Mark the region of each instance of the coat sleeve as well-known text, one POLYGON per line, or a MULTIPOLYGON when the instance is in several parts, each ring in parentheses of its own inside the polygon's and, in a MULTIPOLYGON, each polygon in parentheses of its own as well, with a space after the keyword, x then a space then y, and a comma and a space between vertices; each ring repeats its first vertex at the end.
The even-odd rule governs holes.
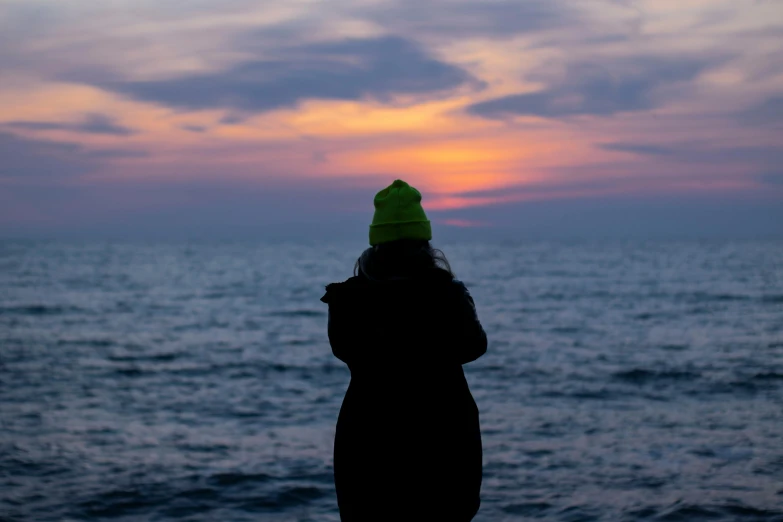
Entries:
POLYGON ((354 336, 348 335, 345 326, 345 322, 342 317, 344 310, 341 310, 339 306, 334 306, 330 305, 328 313, 328 336, 333 355, 347 364, 351 362, 350 354, 354 352, 350 344, 354 336))
POLYGON ((486 334, 479 320, 474 301, 465 285, 459 281, 455 281, 455 294, 456 318, 454 331, 454 343, 459 364, 464 364, 474 361, 486 353, 488 343, 486 334))
POLYGON ((342 300, 335 297, 336 291, 332 290, 332 285, 327 287, 327 293, 320 300, 328 305, 328 326, 327 328, 330 345, 334 356, 347 364, 351 363, 351 354, 355 352, 352 345, 355 341, 356 335, 350 331, 347 326, 349 321, 347 320, 350 313, 342 300))

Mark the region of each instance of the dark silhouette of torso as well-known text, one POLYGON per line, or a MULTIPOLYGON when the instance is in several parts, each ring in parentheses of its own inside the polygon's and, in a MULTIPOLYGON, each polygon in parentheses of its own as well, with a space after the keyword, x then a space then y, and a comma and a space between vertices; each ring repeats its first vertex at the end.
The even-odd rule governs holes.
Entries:
POLYGON ((335 481, 342 522, 405 521, 470 521, 479 509, 482 472, 482 451, 478 412, 461 366, 483 355, 487 346, 486 336, 477 317, 473 301, 464 285, 443 270, 435 269, 421 276, 395 280, 373 281, 361 276, 328 286, 323 301, 329 304, 329 337, 334 355, 346 363, 351 370, 351 380, 338 418, 334 452, 335 481))

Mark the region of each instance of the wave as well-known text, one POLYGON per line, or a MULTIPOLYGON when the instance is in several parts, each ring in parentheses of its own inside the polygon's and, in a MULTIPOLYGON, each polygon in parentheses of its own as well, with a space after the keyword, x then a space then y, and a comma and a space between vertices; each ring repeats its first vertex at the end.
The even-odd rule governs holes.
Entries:
POLYGON ((612 373, 613 379, 629 383, 638 384, 645 384, 653 382, 678 381, 697 379, 701 377, 701 373, 685 370, 651 370, 639 368, 612 373))
POLYGON ((671 351, 684 351, 689 349, 689 345, 672 343, 670 344, 664 344, 660 346, 660 349, 671 351))
POLYGON ((107 359, 117 362, 167 362, 174 361, 182 355, 181 353, 161 353, 163 354, 135 355, 110 355, 107 359))
POLYGON ((58 315, 68 313, 84 313, 85 311, 77 307, 70 306, 50 305, 45 305, 38 304, 34 305, 23 305, 0 307, 0 315, 20 315, 37 316, 58 315))
POLYGON ((115 370, 115 373, 128 377, 135 377, 143 375, 145 372, 139 368, 133 367, 128 368, 119 368, 115 370))
POLYGON ((760 381, 765 382, 772 381, 783 380, 783 373, 776 372, 772 371, 773 372, 760 372, 750 377, 751 381, 760 381))
POLYGON ((718 383, 715 387, 717 391, 754 393, 772 390, 779 388, 781 383, 783 383, 783 374, 776 372, 760 372, 755 374, 746 376, 727 382, 718 383))
POLYGON ((767 521, 783 515, 783 511, 776 511, 756 508, 738 503, 733 503, 721 505, 709 505, 687 504, 678 502, 674 504, 650 513, 654 520, 666 522, 691 522, 697 520, 724 520, 733 521, 737 520, 758 521, 767 521))
POLYGON ((81 502, 77 506, 82 516, 95 517, 117 517, 142 514, 139 511, 147 511, 151 508, 165 505, 168 500, 163 488, 147 487, 139 487, 127 489, 117 489, 101 493, 81 502))
POLYGON ((281 488, 273 493, 257 497, 243 503, 237 508, 247 511, 274 511, 306 505, 315 500, 320 499, 328 494, 325 489, 312 486, 290 486, 292 487, 281 488))
POLYGON ((56 342, 58 346, 86 346, 100 348, 115 346, 116 344, 114 341, 106 339, 60 339, 56 342))
POLYGON ((592 400, 615 400, 624 397, 625 395, 617 391, 611 390, 604 388, 594 390, 588 389, 566 390, 547 390, 535 395, 542 397, 555 398, 581 399, 592 400))
POLYGON ((729 380, 723 380, 711 383, 705 387, 684 392, 691 395, 731 394, 736 395, 754 395, 761 392, 768 392, 778 390, 783 386, 783 373, 774 372, 761 372, 750 375, 743 376, 729 380))
POLYGON ((136 517, 141 520, 178 518, 197 513, 204 514, 217 509, 232 509, 248 512, 278 512, 305 506, 333 494, 328 486, 317 486, 311 483, 289 484, 274 484, 275 480, 284 481, 288 478, 276 478, 263 473, 226 472, 214 474, 208 477, 192 476, 185 479, 144 483, 94 493, 76 504, 69 515, 80 519, 136 517))
POLYGON ((783 294, 773 294, 758 296, 743 294, 717 293, 713 294, 704 292, 698 292, 686 294, 678 294, 674 296, 688 300, 698 302, 738 302, 759 301, 768 304, 779 304, 783 303, 783 294))
POLYGON ((270 312, 266 315, 276 317, 318 317, 325 316, 326 312, 317 310, 301 309, 299 310, 279 310, 270 312))
POLYGON ((251 473, 227 472, 225 473, 218 473, 211 476, 206 480, 208 484, 221 487, 252 483, 259 483, 268 482, 274 479, 272 476, 262 473, 251 473))
POLYGON ((526 503, 512 504, 501 507, 503 512, 514 515, 519 515, 527 517, 539 517, 544 515, 551 510, 553 506, 546 502, 530 502, 526 503))

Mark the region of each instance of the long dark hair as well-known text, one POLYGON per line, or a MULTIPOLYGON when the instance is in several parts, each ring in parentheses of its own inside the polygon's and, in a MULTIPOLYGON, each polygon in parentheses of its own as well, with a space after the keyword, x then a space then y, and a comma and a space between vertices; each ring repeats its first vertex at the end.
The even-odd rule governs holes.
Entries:
POLYGON ((454 277, 452 269, 445 255, 441 250, 433 248, 429 241, 417 240, 399 240, 391 242, 379 244, 365 250, 357 260, 354 269, 354 276, 361 275, 369 279, 380 280, 415 277, 423 276, 434 270, 441 270, 454 277))

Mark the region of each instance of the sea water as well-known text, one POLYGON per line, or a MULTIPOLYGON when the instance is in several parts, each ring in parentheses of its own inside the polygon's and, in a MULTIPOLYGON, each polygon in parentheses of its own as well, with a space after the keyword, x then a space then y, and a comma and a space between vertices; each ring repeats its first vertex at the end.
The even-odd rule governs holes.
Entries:
MULTIPOLYGON (((350 376, 346 367, 332 356, 326 334, 326 306, 318 301, 327 283, 348 278, 362 244, 226 242, 139 243, 0 242, 0 520, 235 521, 337 521, 338 517, 332 475, 332 447, 336 417, 350 376)), ((495 522, 540 519, 556 521, 612 521, 783 520, 783 242, 623 242, 581 243, 473 242, 441 245, 473 295, 490 341, 487 355, 464 367, 481 414, 484 448, 483 504, 476 521, 495 522)))

